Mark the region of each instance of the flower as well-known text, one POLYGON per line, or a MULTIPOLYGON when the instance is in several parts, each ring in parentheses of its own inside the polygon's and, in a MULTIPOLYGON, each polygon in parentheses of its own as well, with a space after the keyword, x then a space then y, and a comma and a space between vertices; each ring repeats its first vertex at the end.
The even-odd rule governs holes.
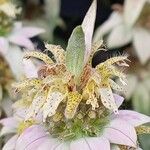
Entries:
POLYGON ((132 0, 125 0, 124 6, 117 5, 117 7, 121 8, 122 11, 120 13, 118 10, 114 10, 113 12, 107 21, 102 24, 97 30, 95 34, 94 39, 95 41, 102 37, 106 36, 106 41, 109 48, 115 48, 119 47, 124 46, 129 43, 132 42, 135 50, 141 63, 144 64, 149 60, 150 56, 150 50, 149 52, 150 46, 149 42, 150 36, 150 25, 149 27, 150 5, 149 0, 138 0, 140 1, 132 0))
MULTIPOLYGON (((119 115, 114 115, 113 113, 110 117, 110 122, 105 128, 101 134, 96 137, 83 137, 79 139, 67 142, 51 137, 51 135, 46 131, 48 130, 44 128, 40 125, 34 125, 24 130, 24 131, 20 136, 14 135, 5 145, 3 149, 6 150, 11 147, 13 149, 18 150, 22 149, 31 150, 38 149, 51 150, 55 148, 56 150, 61 148, 65 150, 69 149, 73 150, 80 149, 90 150, 91 149, 95 150, 100 149, 104 149, 109 150, 112 148, 112 144, 122 145, 126 145, 130 147, 137 147, 137 136, 134 128, 150 121, 150 117, 148 117, 139 113, 133 111, 127 110, 119 110, 119 115)), ((119 96, 115 95, 117 104, 118 106, 119 107, 123 101, 123 98, 119 96)), ((3 120, 1 123, 5 124, 3 120)))
POLYGON ((44 32, 44 30, 40 28, 34 27, 22 27, 22 23, 20 22, 15 22, 14 24, 14 19, 16 18, 16 14, 20 13, 19 12, 19 8, 18 10, 15 5, 8 0, 2 0, 0 4, 0 20, 1 24, 0 31, 0 51, 2 54, 6 54, 9 48, 9 42, 16 45, 24 47, 28 49, 34 49, 33 43, 31 42, 30 38, 31 38, 39 34, 44 32))
POLYGON ((111 78, 114 76, 118 77, 123 84, 125 84, 124 80, 125 76, 123 73, 118 70, 113 66, 116 62, 123 61, 122 65, 127 65, 123 60, 127 60, 127 56, 120 56, 111 58, 100 64, 95 69, 90 66, 85 66, 84 71, 81 75, 81 84, 76 85, 78 81, 74 80, 73 76, 71 74, 67 69, 64 63, 65 61, 65 51, 59 46, 50 45, 46 45, 46 48, 54 54, 56 60, 55 64, 49 57, 43 53, 34 51, 26 52, 24 58, 35 57, 43 60, 47 65, 41 67, 38 72, 40 78, 33 78, 13 84, 13 87, 18 91, 24 91, 24 89, 27 93, 25 100, 28 99, 31 103, 31 107, 30 105, 29 110, 27 113, 26 119, 28 119, 35 116, 38 111, 42 108, 43 114, 43 121, 48 117, 55 115, 56 111, 60 104, 64 101, 65 103, 68 98, 67 105, 65 111, 65 118, 73 118, 79 105, 81 101, 86 101, 86 105, 92 105, 92 111, 100 107, 98 103, 100 93, 102 104, 107 108, 117 113, 117 107, 114 100, 113 95, 111 88, 118 90, 122 90, 122 88, 114 82, 111 78), (78 85, 80 92, 76 89, 78 85))
POLYGON ((21 13, 20 12, 20 8, 17 8, 11 1, 7 0, 1 0, 0 5, 0 11, 4 12, 6 14, 10 17, 15 18, 17 14, 21 13))
POLYGON ((28 10, 24 10, 28 12, 24 12, 30 15, 25 15, 27 16, 24 22, 26 25, 30 25, 39 27, 45 29, 46 32, 40 36, 42 39, 47 40, 48 38, 48 41, 53 41, 54 35, 54 30, 57 25, 64 29, 65 25, 63 21, 60 17, 59 15, 60 13, 60 0, 46 0, 43 6, 42 7, 42 12, 40 8, 40 10, 37 10, 39 9, 38 5, 40 4, 36 1, 32 2, 34 1, 29 2, 29 6, 31 2, 31 5, 37 6, 36 8, 38 9, 34 10, 29 14, 28 10))
POLYGON ((129 66, 126 62, 128 60, 126 55, 120 56, 114 56, 99 64, 94 69, 92 66, 92 59, 94 54, 101 49, 102 41, 92 45, 92 37, 96 13, 96 0, 94 0, 85 17, 81 26, 76 27, 73 31, 69 39, 67 47, 65 52, 60 46, 49 44, 46 45, 47 50, 53 54, 52 58, 42 52, 34 51, 30 51, 26 52, 24 58, 28 59, 32 57, 40 59, 45 63, 39 67, 37 78, 28 78, 23 81, 13 84, 15 91, 21 93, 21 98, 18 102, 14 104, 16 110, 20 110, 24 107, 26 112, 23 116, 23 120, 18 127, 17 134, 12 137, 4 146, 4 150, 11 147, 17 150, 24 149, 70 149, 74 150, 79 149, 104 149, 108 150, 112 149, 110 143, 123 147, 132 148, 138 148, 137 139, 137 133, 149 133, 149 128, 144 126, 141 129, 140 125, 150 121, 150 117, 131 111, 123 111, 117 110, 123 101, 123 98, 113 93, 113 89, 120 91, 122 90, 122 86, 126 84, 125 75, 120 69, 120 68, 129 66), (116 77, 121 81, 122 85, 118 85, 112 78, 116 77), (35 121, 39 114, 41 117, 38 122, 35 121))
POLYGON ((13 20, 16 18, 16 13, 18 13, 16 6, 8 1, 3 0, 0 4, 0 25, 1 23, 0 30, 0 51, 1 55, 5 58, 8 63, 11 70, 13 74, 16 79, 20 79, 25 73, 27 74, 35 77, 36 75, 36 73, 29 71, 32 70, 36 70, 36 68, 34 64, 29 60, 30 61, 24 61, 24 64, 22 64, 23 51, 21 50, 19 46, 24 47, 31 50, 32 49, 34 49, 34 45, 31 41, 30 38, 31 38, 39 34, 44 32, 44 30, 40 28, 34 27, 23 27, 21 22, 17 22, 13 20), (22 65, 24 65, 24 69, 22 69, 22 65), (27 67, 28 65, 28 69, 27 67))
POLYGON ((20 46, 24 47, 31 50, 34 49, 34 46, 30 39, 31 38, 39 34, 44 32, 44 30, 40 28, 34 27, 22 27, 22 23, 20 22, 16 22, 14 25, 14 27, 12 31, 5 37, 6 36, 0 36, 0 51, 2 54, 6 54, 9 49, 9 43, 10 43, 20 46))
POLYGON ((150 107, 150 100, 149 102, 150 97, 149 93, 150 89, 149 82, 150 84, 150 67, 149 65, 145 68, 137 68, 139 69, 135 71, 137 72, 133 72, 127 75, 128 85, 124 87, 126 92, 125 91, 124 95, 127 100, 132 100, 132 103, 134 110, 148 115, 150 114, 149 105, 150 107), (141 105, 141 98, 142 96, 142 101, 143 105, 141 105))

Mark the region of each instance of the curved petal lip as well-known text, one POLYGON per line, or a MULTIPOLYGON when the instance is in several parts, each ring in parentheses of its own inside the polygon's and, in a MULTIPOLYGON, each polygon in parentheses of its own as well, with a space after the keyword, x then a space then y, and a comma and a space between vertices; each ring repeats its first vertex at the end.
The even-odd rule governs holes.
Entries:
POLYGON ((113 118, 116 118, 121 119, 125 121, 135 127, 143 124, 148 123, 150 122, 150 117, 140 113, 130 110, 119 110, 119 114, 117 115, 113 115, 113 118))
POLYGON ((32 146, 32 142, 34 145, 34 142, 38 142, 37 141, 47 137, 47 134, 43 127, 42 127, 39 125, 34 125, 26 129, 25 130, 19 137, 16 143, 16 149, 19 150, 20 147, 25 148, 29 146, 32 146))
POLYGON ((113 119, 110 123, 106 128, 103 133, 103 136, 107 138, 108 140, 109 138, 110 143, 117 144, 126 145, 134 147, 137 147, 137 137, 136 132, 133 126, 129 124, 125 121, 120 119, 113 119))

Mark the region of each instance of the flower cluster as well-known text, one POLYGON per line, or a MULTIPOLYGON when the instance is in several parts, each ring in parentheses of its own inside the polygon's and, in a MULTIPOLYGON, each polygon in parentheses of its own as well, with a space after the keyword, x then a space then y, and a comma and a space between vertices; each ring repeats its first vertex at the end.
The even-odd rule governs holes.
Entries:
MULTIPOLYGON (((14 76, 18 79, 25 73, 22 68, 22 59, 23 53, 20 48, 20 47, 24 47, 30 50, 33 49, 34 49, 34 45, 30 39, 31 38, 39 34, 44 32, 44 30, 40 28, 34 27, 23 27, 22 23, 17 21, 17 16, 20 12, 21 9, 19 8, 9 0, 1 0, 0 3, 0 55, 4 57, 8 63, 10 68, 11 69, 14 76)), ((30 66, 35 66, 31 63, 30 61, 30 66)))
POLYGON ((52 149, 73 150, 82 149, 89 150, 106 149, 104 150, 117 149, 139 148, 137 138, 137 134, 150 133, 149 127, 145 126, 139 126, 150 121, 150 117, 141 114, 136 112, 124 110, 118 110, 124 99, 120 96, 114 93, 113 91, 122 91, 123 87, 126 83, 126 79, 125 75, 122 71, 122 67, 128 67, 127 63, 128 59, 126 55, 109 58, 105 61, 93 68, 91 63, 94 55, 96 52, 101 50, 102 41, 92 44, 92 37, 96 13, 96 0, 94 0, 85 17, 81 26, 76 27, 73 31, 67 46, 66 51, 58 45, 46 44, 46 50, 52 53, 53 57, 51 58, 46 54, 36 51, 25 52, 24 59, 35 58, 42 60, 43 64, 39 68, 37 73, 39 77, 33 78, 27 78, 26 80, 13 84, 16 93, 20 93, 19 95, 20 99, 13 106, 14 110, 14 116, 0 121, 3 126, 1 133, 3 135, 10 133, 16 133, 5 145, 3 149, 8 150, 10 147, 16 150, 36 150, 54 150, 52 149), (115 78, 119 79, 122 85, 119 85, 115 82, 115 78))

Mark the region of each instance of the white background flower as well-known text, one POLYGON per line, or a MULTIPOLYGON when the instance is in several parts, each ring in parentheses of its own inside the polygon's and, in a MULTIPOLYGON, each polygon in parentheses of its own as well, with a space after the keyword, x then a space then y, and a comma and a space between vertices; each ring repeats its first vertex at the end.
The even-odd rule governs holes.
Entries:
POLYGON ((105 35, 107 34, 107 46, 110 48, 116 48, 124 46, 129 43, 132 42, 133 44, 134 49, 135 49, 141 63, 144 64, 150 59, 150 29, 138 24, 138 20, 140 20, 140 15, 144 9, 146 5, 149 5, 150 7, 150 1, 148 0, 125 0, 123 11, 122 13, 117 11, 113 11, 113 12, 107 21, 102 24, 96 31, 94 39, 96 41, 101 38, 105 35))

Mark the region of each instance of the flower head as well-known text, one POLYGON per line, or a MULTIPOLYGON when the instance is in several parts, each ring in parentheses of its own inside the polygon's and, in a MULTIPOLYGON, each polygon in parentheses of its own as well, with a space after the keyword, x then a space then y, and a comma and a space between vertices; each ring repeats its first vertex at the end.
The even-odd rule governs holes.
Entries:
POLYGON ((126 55, 122 56, 115 56, 101 63, 94 68, 92 66, 91 61, 95 52, 101 50, 101 44, 97 43, 92 46, 91 41, 95 19, 96 7, 96 0, 94 0, 81 26, 76 27, 73 31, 67 46, 66 51, 59 46, 51 45, 46 45, 47 50, 53 54, 52 58, 41 52, 34 51, 26 52, 24 58, 28 59, 32 57, 37 58, 42 60, 44 64, 38 69, 38 78, 27 78, 26 80, 13 84, 16 91, 22 93, 21 99, 15 105, 16 109, 25 108, 26 112, 24 115, 24 122, 19 127, 19 135, 15 136, 5 145, 5 149, 11 145, 10 143, 15 140, 15 149, 19 150, 20 146, 23 149, 46 149, 44 150, 53 149, 72 149, 70 150, 83 149, 87 150, 90 149, 110 149, 111 147, 110 143, 120 145, 124 145, 135 148, 138 147, 137 142, 137 136, 135 127, 150 121, 150 118, 141 114, 130 111, 120 112, 118 109, 123 101, 123 98, 113 93, 112 89, 121 91, 122 87, 115 83, 114 78, 119 78, 122 83, 122 86, 126 84, 125 79, 125 75, 119 68, 128 66, 126 62, 128 60, 126 55), (43 117, 35 125, 32 125, 38 115, 43 117), (131 120, 128 122, 125 120, 131 120))

